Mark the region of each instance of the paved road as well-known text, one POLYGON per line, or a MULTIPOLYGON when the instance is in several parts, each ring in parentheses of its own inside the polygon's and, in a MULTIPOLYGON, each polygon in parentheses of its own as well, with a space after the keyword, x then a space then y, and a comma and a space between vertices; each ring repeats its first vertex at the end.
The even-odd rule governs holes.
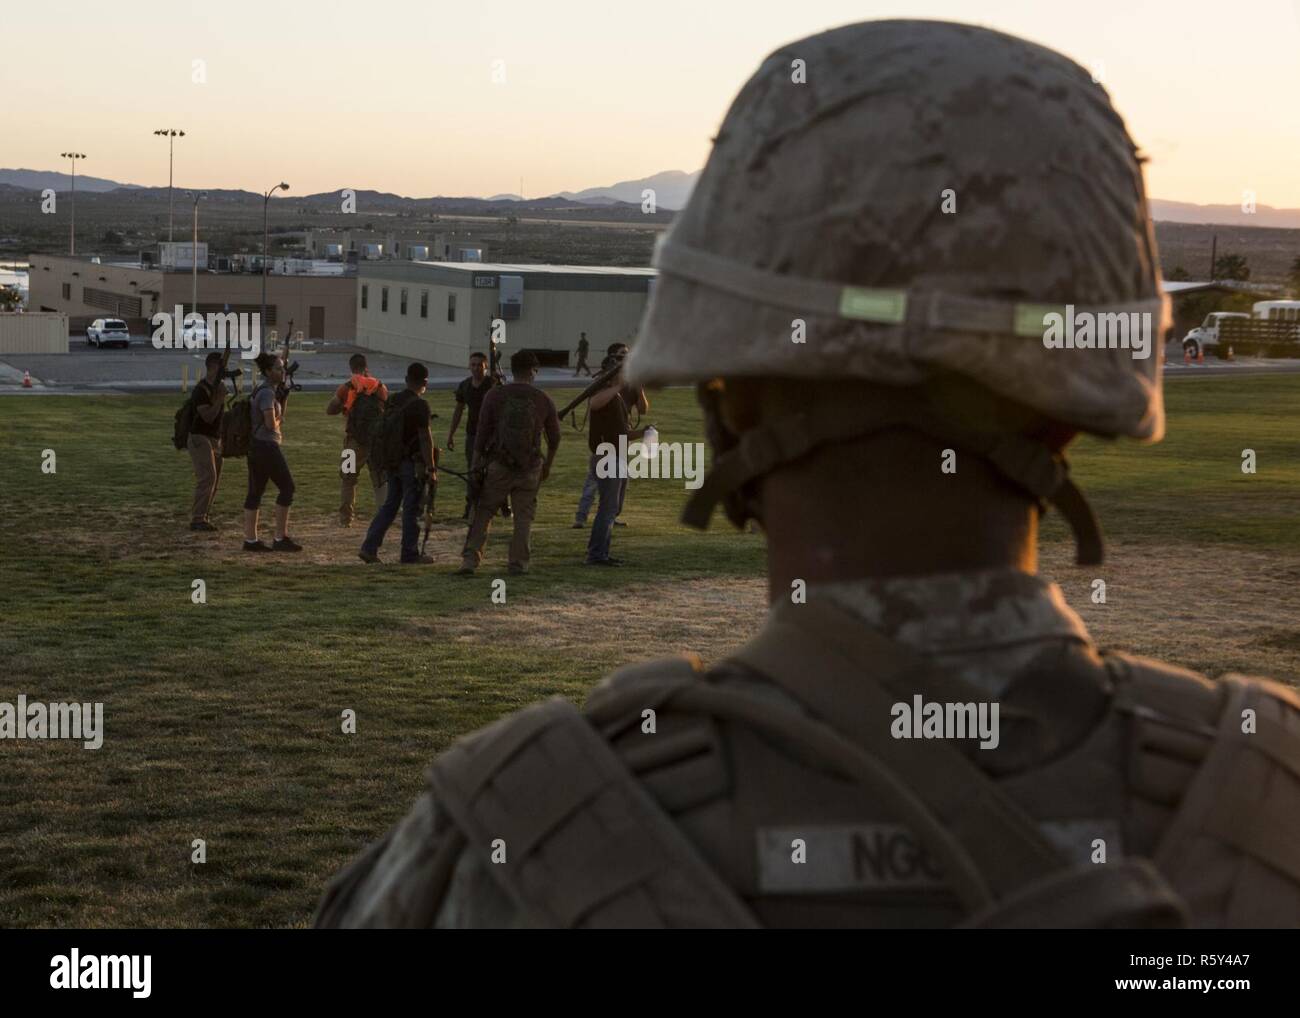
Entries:
MULTIPOLYGON (((89 394, 180 391, 182 365, 188 366, 191 380, 201 373, 205 353, 154 349, 146 337, 134 337, 128 349, 99 350, 74 337, 67 355, 7 355, 0 362, 0 394, 89 394), (22 389, 23 371, 30 371, 34 388, 22 389)), ((296 354, 301 366, 295 378, 310 392, 335 388, 348 378, 347 357, 358 351, 366 353, 372 373, 391 385, 401 384, 409 358, 369 351, 345 344, 326 343, 321 350, 296 354)), ((1176 341, 1168 347, 1165 380, 1300 372, 1300 360, 1240 359, 1231 363, 1211 359, 1202 364, 1184 365, 1180 346, 1176 341)), ((466 369, 430 365, 430 389, 450 389, 466 376, 466 369)), ((568 369, 543 369, 538 380, 543 387, 573 386, 577 383, 568 369)), ((242 361, 243 383, 246 387, 254 371, 249 361, 242 361)))
MULTIPOLYGON (((0 363, 0 394, 76 394, 180 391, 182 367, 188 367, 191 383, 202 371, 206 352, 156 350, 147 338, 133 337, 130 348, 97 350, 74 337, 68 354, 8 355, 0 363), (24 390, 21 385, 24 370, 30 372, 34 388, 24 390)), ((349 377, 348 359, 354 352, 366 353, 371 373, 391 385, 400 384, 410 359, 340 344, 328 344, 319 351, 294 351, 300 366, 295 378, 308 391, 325 391, 336 387, 349 377)), ((429 387, 433 389, 451 389, 467 375, 467 369, 430 365, 429 387)), ((543 369, 538 380, 545 387, 577 384, 570 369, 543 369)), ((256 369, 236 353, 231 358, 231 368, 239 367, 244 373, 240 383, 246 388, 256 369)))

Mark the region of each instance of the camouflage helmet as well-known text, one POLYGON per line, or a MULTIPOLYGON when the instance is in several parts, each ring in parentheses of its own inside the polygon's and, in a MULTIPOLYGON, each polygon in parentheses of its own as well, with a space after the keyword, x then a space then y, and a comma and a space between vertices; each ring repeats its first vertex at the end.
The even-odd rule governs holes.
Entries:
MULTIPOLYGON (((628 366, 629 381, 643 386, 742 377, 859 379, 889 386, 916 387, 952 374, 1078 430, 1156 441, 1162 437, 1161 352, 1169 322, 1137 152, 1103 89, 1079 65, 1048 49, 990 30, 944 22, 899 20, 854 24, 789 44, 768 57, 733 102, 690 201, 655 251, 659 277, 628 366), (1123 348, 1060 347, 1065 334, 1093 343, 1100 326, 1123 348)), ((1050 471, 1040 455, 1018 448, 991 458, 1036 462, 1002 471, 1043 500, 1081 502, 1058 455, 1050 471)), ((712 504, 759 473, 755 461, 699 493, 698 504, 712 504)), ((762 457, 769 468, 799 452, 788 449, 762 457)), ((997 438, 984 436, 975 450, 986 455, 997 438)))

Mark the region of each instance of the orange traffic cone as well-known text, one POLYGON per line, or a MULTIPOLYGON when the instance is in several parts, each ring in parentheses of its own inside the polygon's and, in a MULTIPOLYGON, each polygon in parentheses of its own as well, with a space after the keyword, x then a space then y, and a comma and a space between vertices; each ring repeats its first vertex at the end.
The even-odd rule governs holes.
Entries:
POLYGON ((1197 363, 1203 366, 1204 362, 1204 353, 1203 348, 1199 348, 1197 356, 1197 363))
POLYGON ((25 369, 24 373, 22 385, 25 388, 32 388, 32 384, 30 372, 25 369))

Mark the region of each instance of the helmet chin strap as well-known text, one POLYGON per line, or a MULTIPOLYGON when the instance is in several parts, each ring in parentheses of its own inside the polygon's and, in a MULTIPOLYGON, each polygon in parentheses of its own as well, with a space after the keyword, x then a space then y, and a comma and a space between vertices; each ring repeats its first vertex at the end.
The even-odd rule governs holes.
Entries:
POLYGON ((1006 479, 1029 495, 1045 511, 1047 503, 1055 506, 1074 532, 1077 565, 1098 565, 1104 560, 1103 544, 1097 519, 1080 490, 1070 478, 1067 459, 1040 442, 1017 433, 975 430, 941 419, 930 406, 881 400, 850 414, 836 404, 818 405, 745 431, 731 448, 719 453, 708 476, 688 501, 682 515, 683 523, 706 530, 715 507, 726 500, 731 518, 753 515, 752 506, 737 507, 735 497, 749 484, 781 465, 795 462, 819 448, 900 427, 912 429, 985 459, 1006 479))

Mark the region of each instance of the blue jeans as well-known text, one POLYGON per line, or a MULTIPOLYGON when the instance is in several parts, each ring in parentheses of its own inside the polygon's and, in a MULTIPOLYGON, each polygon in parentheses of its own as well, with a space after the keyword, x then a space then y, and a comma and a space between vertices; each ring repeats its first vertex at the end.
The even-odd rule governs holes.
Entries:
MULTIPOLYGON (((580 498, 575 516, 575 523, 585 523, 597 494, 596 464, 599 458, 593 453, 589 459, 589 467, 580 498)), ((620 479, 620 491, 618 496, 616 517, 622 514, 627 484, 627 478, 620 479)))
POLYGON ((377 554, 387 531, 395 519, 400 506, 402 517, 401 562, 414 562, 418 557, 420 480, 416 477, 416 464, 412 459, 402 460, 399 470, 387 477, 387 497, 372 521, 361 549, 370 554, 377 554))
POLYGON ((595 479, 595 484, 599 497, 599 505, 590 536, 587 551, 587 561, 592 562, 610 558, 611 539, 614 520, 618 513, 626 481, 617 477, 595 479))

